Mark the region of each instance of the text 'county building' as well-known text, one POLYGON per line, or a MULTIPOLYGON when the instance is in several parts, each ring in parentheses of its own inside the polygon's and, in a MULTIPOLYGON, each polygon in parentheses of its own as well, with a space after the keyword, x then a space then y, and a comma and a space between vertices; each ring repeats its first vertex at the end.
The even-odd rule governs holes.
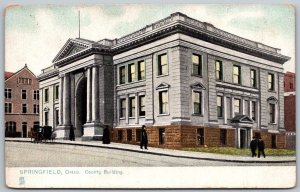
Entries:
POLYGON ((280 54, 280 49, 275 48, 234 35, 221 30, 208 23, 198 21, 180 13, 176 13, 121 38, 112 40, 104 39, 96 42, 79 38, 69 39, 53 60, 53 65, 43 70, 39 77, 41 98, 40 121, 43 125, 53 126, 57 134, 57 138, 68 139, 70 129, 74 129, 76 137, 80 137, 84 140, 101 139, 104 127, 110 127, 112 141, 135 144, 140 142, 141 126, 146 124, 149 146, 174 148, 204 146, 224 146, 244 148, 248 147, 251 137, 255 135, 264 139, 267 147, 274 147, 281 148, 285 147, 283 64, 291 58, 280 54))

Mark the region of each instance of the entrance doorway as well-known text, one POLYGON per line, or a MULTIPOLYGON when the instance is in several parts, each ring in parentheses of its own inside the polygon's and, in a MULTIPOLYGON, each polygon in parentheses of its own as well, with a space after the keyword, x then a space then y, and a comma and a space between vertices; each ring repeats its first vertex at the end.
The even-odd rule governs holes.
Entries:
POLYGON ((244 129, 240 129, 240 148, 247 148, 247 131, 244 129))
POLYGON ((272 148, 276 148, 276 134, 272 134, 272 148))
POLYGON ((27 137, 27 122, 23 122, 22 125, 22 133, 23 133, 22 137, 25 138, 27 137))
POLYGON ((76 126, 77 130, 75 132, 75 136, 82 136, 83 134, 83 126, 87 121, 87 78, 82 78, 78 84, 76 91, 76 126))

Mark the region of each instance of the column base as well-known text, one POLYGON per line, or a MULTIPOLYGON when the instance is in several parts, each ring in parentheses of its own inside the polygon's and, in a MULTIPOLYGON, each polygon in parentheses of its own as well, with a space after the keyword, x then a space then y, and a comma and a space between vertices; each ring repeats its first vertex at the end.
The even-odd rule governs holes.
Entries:
POLYGON ((69 137, 71 125, 60 125, 56 127, 55 131, 56 135, 55 139, 60 140, 69 140, 69 137))
POLYGON ((82 141, 97 140, 98 140, 102 141, 103 135, 104 125, 98 122, 90 122, 83 125, 84 129, 84 135, 82 137, 82 141))

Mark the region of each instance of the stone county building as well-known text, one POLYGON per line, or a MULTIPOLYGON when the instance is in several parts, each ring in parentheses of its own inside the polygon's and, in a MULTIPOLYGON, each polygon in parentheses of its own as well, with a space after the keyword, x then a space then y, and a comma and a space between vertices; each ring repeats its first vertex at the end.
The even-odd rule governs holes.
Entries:
POLYGON ((290 72, 286 72, 284 76, 284 106, 289 106, 284 109, 285 120, 286 138, 286 147, 289 149, 295 149, 296 147, 296 82, 296 78, 295 73, 290 72))
POLYGON ((51 66, 43 70, 39 77, 41 97, 40 121, 55 128, 58 138, 67 139, 71 128, 75 131, 76 136, 85 140, 102 138, 103 127, 110 127, 112 141, 135 144, 140 141, 141 127, 145 123, 150 146, 174 148, 204 146, 226 146, 244 148, 248 146, 253 135, 262 137, 265 141, 267 147, 285 148, 283 64, 291 58, 280 54, 280 49, 275 48, 234 35, 217 28, 210 24, 193 19, 181 13, 175 13, 163 19, 118 39, 104 39, 96 42, 77 38, 68 40, 54 59, 51 66))
POLYGON ((28 137, 30 130, 35 124, 39 125, 39 84, 37 80, 35 75, 25 66, 15 73, 5 72, 5 88, 4 92, 5 96, 5 137, 28 137))

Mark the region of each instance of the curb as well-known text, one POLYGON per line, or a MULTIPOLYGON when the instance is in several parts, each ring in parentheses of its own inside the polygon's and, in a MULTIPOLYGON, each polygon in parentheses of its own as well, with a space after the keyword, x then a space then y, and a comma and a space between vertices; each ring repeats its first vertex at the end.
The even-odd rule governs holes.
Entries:
MULTIPOLYGON (((123 151, 127 151, 131 152, 148 154, 155 155, 173 157, 178 158, 182 158, 199 160, 203 160, 223 162, 227 162, 244 163, 288 163, 292 163, 297 161, 295 160, 282 160, 266 161, 262 161, 252 160, 254 161, 248 160, 236 160, 226 159, 208 158, 194 157, 183 155, 177 156, 179 155, 174 155, 162 153, 157 152, 145 151, 130 149, 121 148, 108 146, 100 146, 85 144, 74 143, 70 143, 58 142, 56 141, 48 144, 64 144, 76 146, 92 147, 96 148, 111 149, 123 151)), ((32 141, 12 140, 5 140, 5 142, 18 142, 33 143, 32 141)))

